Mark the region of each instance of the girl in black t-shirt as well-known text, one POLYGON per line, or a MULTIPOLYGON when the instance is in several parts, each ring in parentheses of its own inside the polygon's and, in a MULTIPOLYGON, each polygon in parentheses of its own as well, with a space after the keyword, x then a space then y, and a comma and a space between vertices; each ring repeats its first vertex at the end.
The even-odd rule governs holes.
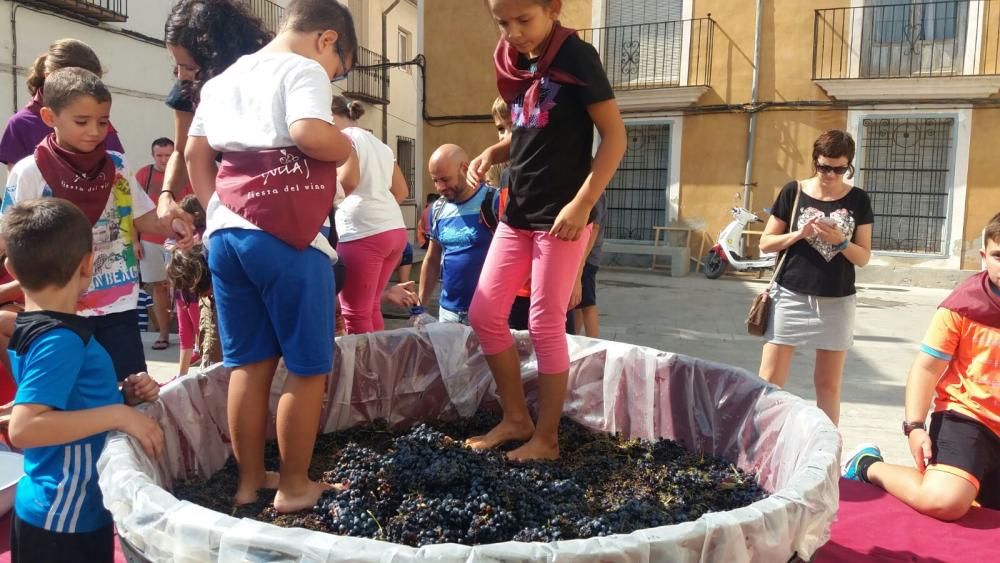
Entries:
POLYGON ((487 449, 511 440, 528 440, 526 444, 508 454, 511 459, 558 458, 558 430, 568 377, 569 358, 564 326, 570 299, 589 238, 593 205, 603 193, 625 151, 625 131, 612 90, 596 50, 558 23, 561 0, 488 0, 491 13, 503 33, 495 53, 498 90, 511 109, 513 134, 486 150, 469 165, 470 180, 481 182, 492 164, 510 160, 511 194, 502 222, 494 235, 470 309, 470 322, 480 341, 497 384, 504 415, 500 424, 485 435, 469 439, 469 446, 487 449), (532 291, 529 327, 539 369, 539 412, 537 424, 530 418, 521 384, 519 358, 506 322, 516 294, 530 276, 532 291), (593 131, 595 125, 602 139, 596 156, 592 157, 593 131))
POLYGON ((762 378, 781 387, 785 386, 794 349, 799 345, 817 348, 814 377, 818 405, 836 425, 839 420, 841 382, 847 351, 852 344, 855 312, 855 268, 864 266, 870 261, 873 213, 867 192, 844 182, 844 175, 853 176, 854 141, 847 132, 832 130, 820 136, 814 143, 812 159, 816 175, 806 180, 789 182, 779 193, 759 245, 763 252, 784 251, 787 255, 775 281, 771 295, 773 299, 759 374, 762 378))

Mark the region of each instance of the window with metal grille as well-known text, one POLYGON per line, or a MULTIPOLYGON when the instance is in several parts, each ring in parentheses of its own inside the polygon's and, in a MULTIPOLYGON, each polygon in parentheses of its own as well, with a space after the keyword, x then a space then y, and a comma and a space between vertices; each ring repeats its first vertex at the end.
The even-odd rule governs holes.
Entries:
POLYGON ((621 0, 606 3, 605 26, 598 41, 607 72, 613 85, 620 88, 654 81, 663 86, 673 86, 680 84, 681 61, 685 25, 691 26, 682 20, 683 0, 662 0, 655 2, 644 0, 621 0))
POLYGON ((857 23, 861 25, 861 76, 872 78, 925 75, 930 74, 961 74, 965 63, 966 40, 970 25, 969 17, 970 7, 981 10, 981 0, 962 0, 931 2, 911 0, 868 0, 857 23))
POLYGON ((875 217, 872 246, 873 250, 926 254, 943 254, 945 250, 945 234, 949 217, 952 174, 952 158, 954 119, 942 117, 920 118, 865 118, 862 125, 861 158, 858 167, 859 185, 867 191, 871 199, 875 217))
POLYGON ((666 224, 667 192, 669 188, 669 177, 671 126, 667 124, 627 125, 627 150, 619 167, 607 189, 608 217, 604 228, 606 238, 642 241, 652 241, 653 234, 652 227, 666 224))
POLYGON ((410 194, 410 198, 414 197, 415 183, 415 140, 407 137, 397 136, 397 162, 403 174, 406 179, 410 194))

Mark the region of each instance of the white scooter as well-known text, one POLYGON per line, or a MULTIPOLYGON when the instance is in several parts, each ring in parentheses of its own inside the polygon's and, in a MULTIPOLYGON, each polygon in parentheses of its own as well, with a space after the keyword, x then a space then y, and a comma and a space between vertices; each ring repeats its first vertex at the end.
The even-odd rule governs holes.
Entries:
POLYGON ((753 259, 743 257, 740 253, 743 245, 743 232, 749 224, 761 222, 760 218, 752 212, 742 207, 735 207, 731 209, 733 220, 720 233, 717 244, 709 250, 708 254, 703 258, 702 267, 704 273, 710 279, 716 279, 722 276, 729 267, 737 271, 757 271, 771 269, 776 265, 777 253, 762 253, 759 258, 753 259))

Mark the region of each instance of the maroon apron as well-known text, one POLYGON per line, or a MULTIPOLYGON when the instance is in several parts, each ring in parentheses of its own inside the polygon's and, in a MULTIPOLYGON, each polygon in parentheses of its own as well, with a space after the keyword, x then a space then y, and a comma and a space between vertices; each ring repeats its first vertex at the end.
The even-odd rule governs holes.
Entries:
POLYGON ((222 204, 262 230, 271 234, 298 250, 305 250, 319 233, 331 210, 336 189, 336 163, 312 159, 294 147, 267 150, 224 153, 216 184, 216 192, 222 204))

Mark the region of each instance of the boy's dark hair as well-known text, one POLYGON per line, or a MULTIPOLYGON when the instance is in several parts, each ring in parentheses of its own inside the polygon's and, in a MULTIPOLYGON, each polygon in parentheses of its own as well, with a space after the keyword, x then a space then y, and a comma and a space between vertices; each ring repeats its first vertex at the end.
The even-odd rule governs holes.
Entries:
POLYGON ((853 161, 855 154, 855 143, 853 137, 847 132, 840 130, 828 130, 817 138, 814 144, 812 154, 812 163, 815 167, 818 158, 821 156, 832 159, 841 158, 846 158, 849 170, 847 176, 849 178, 853 177, 855 171, 853 161))
POLYGON ((182 210, 192 215, 195 228, 200 232, 204 232, 207 226, 207 221, 206 212, 195 195, 188 195, 183 198, 179 205, 182 210))
POLYGON ((426 197, 426 204, 429 205, 433 203, 442 196, 438 193, 434 192, 430 193, 428 193, 426 197))
POLYGON ((111 102, 111 94, 98 76, 92 72, 81 68, 72 67, 58 70, 50 74, 46 79, 43 94, 43 105, 57 114, 80 96, 91 96, 99 103, 111 102))
POLYGON ((334 0, 292 0, 286 7, 282 29, 302 33, 330 30, 337 32, 340 51, 345 59, 342 64, 347 65, 348 61, 355 62, 358 44, 357 36, 352 15, 347 7, 334 0))
POLYGON ((65 287, 76 273, 84 257, 92 251, 92 226, 82 211, 69 201, 56 198, 39 198, 16 204, 5 212, 0 222, 0 234, 6 243, 7 259, 11 264, 22 287, 29 291, 39 291, 49 287, 65 287))
POLYGON ((992 241, 1000 246, 1000 213, 993 216, 986 226, 984 234, 984 249, 986 246, 987 241, 992 241))
POLYGON ((207 261, 207 256, 203 244, 198 244, 187 250, 174 249, 166 269, 168 279, 173 287, 185 294, 198 296, 211 289, 211 277, 207 261))
POLYGON ((161 147, 174 146, 174 142, 170 139, 165 137, 161 137, 154 140, 151 144, 151 151, 157 147, 161 147))
POLYGON ((42 54, 35 60, 27 80, 27 86, 29 93, 33 96, 39 91, 44 91, 46 75, 63 68, 78 67, 83 68, 101 76, 103 71, 99 58, 88 45, 76 39, 68 38, 55 41, 49 47, 46 53, 42 54))
POLYGON ((199 71, 193 83, 183 84, 183 94, 194 102, 198 102, 202 85, 228 68, 241 56, 253 53, 265 46, 273 37, 272 33, 266 30, 260 19, 249 8, 250 3, 240 0, 178 0, 170 10, 165 25, 165 43, 185 48, 199 66, 199 71))

